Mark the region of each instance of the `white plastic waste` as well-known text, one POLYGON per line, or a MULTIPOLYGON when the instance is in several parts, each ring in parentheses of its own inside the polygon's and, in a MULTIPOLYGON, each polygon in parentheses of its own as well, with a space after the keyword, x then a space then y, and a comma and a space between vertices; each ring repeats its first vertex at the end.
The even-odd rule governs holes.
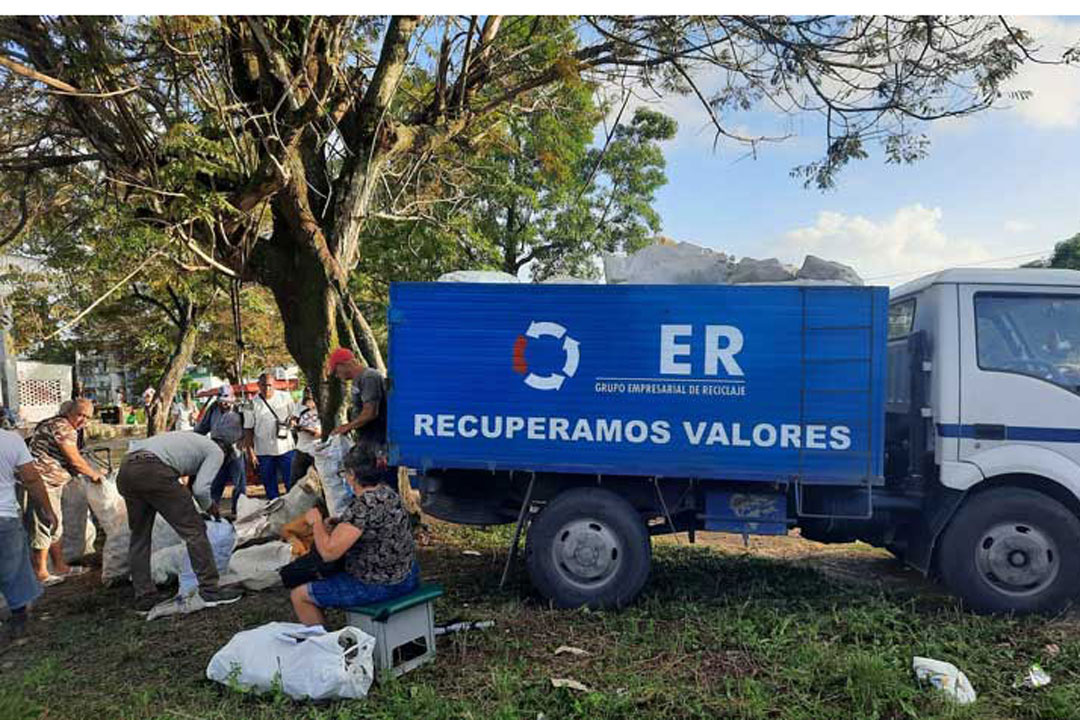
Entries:
POLYGON ((176 615, 187 615, 204 609, 208 606, 195 588, 186 593, 179 593, 174 597, 155 606, 147 613, 146 620, 150 621, 165 617, 176 615))
POLYGON ((609 254, 603 256, 604 271, 607 284, 722 284, 728 282, 728 278, 734 267, 733 259, 725 254, 690 243, 658 243, 650 245, 628 256, 609 254))
POLYGON ((950 663, 929 658, 915 656, 913 660, 912 666, 918 680, 927 682, 932 686, 942 691, 946 696, 960 704, 969 704, 976 701, 976 692, 965 674, 954 665, 950 663))
POLYGON ((237 505, 237 519, 235 524, 237 535, 237 546, 243 546, 261 539, 278 538, 284 525, 302 515, 317 503, 321 490, 318 480, 310 473, 292 487, 285 495, 270 501, 262 500, 245 500, 243 495, 237 505))
POLYGON ((100 484, 82 480, 76 481, 85 483, 85 494, 91 510, 105 533, 105 540, 102 553, 102 582, 106 584, 126 578, 129 573, 129 556, 130 534, 126 504, 116 487, 117 470, 113 470, 100 484))
POLYGON ((1051 683, 1051 676, 1038 664, 1036 663, 1031 665, 1024 677, 1013 685, 1014 688, 1024 687, 1033 689, 1045 686, 1051 683))
POLYGON ((231 585, 238 584, 249 590, 259 591, 280 585, 281 581, 278 569, 292 561, 292 549, 289 543, 281 541, 273 541, 235 550, 230 558, 228 571, 222 574, 220 581, 222 585, 231 585))
POLYGON ((454 271, 442 275, 438 278, 438 282, 486 283, 518 283, 519 281, 516 276, 500 271, 454 271))
MULTIPOLYGON (((185 595, 198 586, 197 578, 192 568, 186 545, 182 542, 163 548, 152 553, 151 558, 151 576, 155 584, 163 584, 173 577, 179 577, 180 594, 185 595)), ((207 535, 212 547, 216 565, 220 574, 225 574, 228 568, 230 557, 235 546, 236 534, 231 524, 226 521, 206 520, 207 535)))
POLYGON ((96 528, 89 515, 89 507, 85 491, 85 483, 78 477, 68 483, 63 489, 61 507, 63 526, 61 545, 64 561, 70 563, 77 561, 87 555, 93 553, 97 534, 96 528))
POLYGON ((346 438, 340 435, 335 435, 325 442, 316 443, 314 453, 315 466, 322 484, 325 499, 330 516, 337 516, 342 512, 353 495, 352 491, 341 473, 343 459, 351 447, 351 442, 346 438))
POLYGON ((348 626, 336 632, 327 632, 320 626, 310 627, 293 623, 270 623, 260 627, 238 633, 212 657, 206 671, 207 678, 231 687, 237 687, 265 692, 278 685, 285 694, 295 699, 325 700, 339 698, 363 698, 372 685, 374 638, 357 628, 348 626))

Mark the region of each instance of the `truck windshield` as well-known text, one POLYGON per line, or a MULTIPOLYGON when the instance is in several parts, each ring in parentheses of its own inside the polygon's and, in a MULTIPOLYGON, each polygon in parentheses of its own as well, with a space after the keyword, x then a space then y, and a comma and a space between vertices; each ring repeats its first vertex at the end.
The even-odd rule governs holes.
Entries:
POLYGON ((978 365, 981 369, 1016 373, 1039 378, 1064 387, 1073 392, 1080 392, 1080 296, 980 293, 975 296, 978 365))

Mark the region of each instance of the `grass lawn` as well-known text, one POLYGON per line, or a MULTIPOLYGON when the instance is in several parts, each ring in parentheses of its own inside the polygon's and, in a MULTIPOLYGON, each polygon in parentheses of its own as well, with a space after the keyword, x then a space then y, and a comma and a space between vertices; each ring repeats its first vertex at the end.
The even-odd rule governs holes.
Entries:
POLYGON ((1074 614, 1056 618, 984 618, 962 613, 954 601, 919 586, 846 578, 790 557, 742 549, 730 542, 707 548, 657 542, 651 579, 638 603, 623 612, 555 611, 530 595, 522 567, 504 592, 497 588, 507 533, 470 531, 436 525, 431 543, 420 551, 425 577, 443 583, 448 594, 437 603, 437 619, 495 619, 496 628, 440 638, 437 663, 375 688, 366 700, 317 705, 235 692, 203 679, 208 659, 234 633, 269 621, 291 619, 287 595, 281 589, 250 595, 234 606, 147 623, 127 609, 130 589, 102 590, 93 574, 53 588, 39 608, 30 642, 0 653, 0 720, 120 718, 222 719, 473 718, 479 719, 598 718, 781 718, 819 720, 846 718, 1080 718, 1080 619, 1074 614), (966 671, 980 697, 974 705, 958 709, 915 682, 910 668, 913 654, 948 660, 966 671), (1036 690, 1011 687, 1031 662, 1039 662, 1053 677, 1052 685, 1036 690), (551 687, 551 677, 578 679, 594 691, 589 693, 551 687), (589 656, 553 655, 560 644, 587 649, 589 656))

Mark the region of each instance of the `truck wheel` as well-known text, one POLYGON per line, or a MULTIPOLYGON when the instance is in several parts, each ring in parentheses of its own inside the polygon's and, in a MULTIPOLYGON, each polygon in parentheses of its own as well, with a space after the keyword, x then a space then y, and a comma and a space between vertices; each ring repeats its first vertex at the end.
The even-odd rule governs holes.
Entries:
POLYGON ((1056 612, 1075 599, 1080 589, 1080 520, 1062 504, 1040 492, 1021 488, 999 488, 974 495, 963 504, 942 536, 938 558, 943 580, 972 610, 982 613, 1014 612, 1019 613, 1056 612))
POLYGON ((526 565, 534 587, 558 607, 571 608, 586 606, 593 609, 622 607, 634 599, 644 585, 650 571, 651 547, 648 531, 638 512, 623 498, 604 488, 587 487, 568 490, 555 497, 532 523, 527 538, 526 565))

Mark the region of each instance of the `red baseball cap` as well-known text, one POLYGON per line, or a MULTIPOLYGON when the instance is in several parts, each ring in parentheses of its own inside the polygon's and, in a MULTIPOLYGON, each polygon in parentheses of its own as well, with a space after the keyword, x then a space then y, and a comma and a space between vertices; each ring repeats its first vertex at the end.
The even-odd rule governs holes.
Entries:
POLYGON ((327 375, 332 375, 338 366, 347 363, 355 362, 355 356, 352 351, 346 348, 337 348, 331 353, 327 363, 327 375))

